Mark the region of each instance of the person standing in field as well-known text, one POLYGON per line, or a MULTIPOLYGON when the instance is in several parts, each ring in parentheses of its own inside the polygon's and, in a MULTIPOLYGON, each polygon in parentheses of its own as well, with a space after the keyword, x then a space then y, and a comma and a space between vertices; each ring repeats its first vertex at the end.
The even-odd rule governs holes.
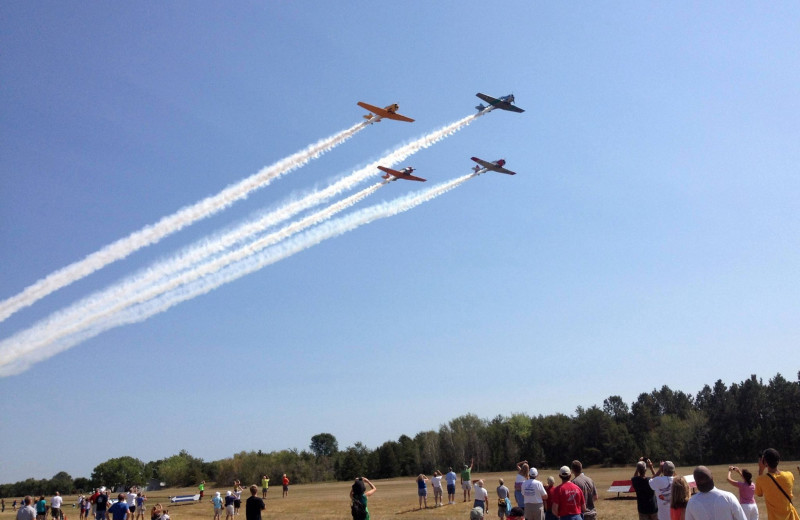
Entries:
POLYGON ((241 506, 241 495, 243 489, 239 480, 234 480, 234 489, 233 493, 234 501, 234 515, 238 515, 239 510, 241 506))
POLYGON ((528 462, 525 460, 517 463, 517 474, 515 478, 514 490, 515 500, 518 507, 524 508, 524 499, 522 489, 523 482, 528 478, 529 472, 529 467, 528 462))
POLYGON ((525 520, 543 520, 544 516, 544 501, 549 497, 543 485, 540 481, 535 479, 538 475, 538 470, 534 467, 529 468, 529 478, 522 483, 522 492, 524 503, 524 514, 525 520))
POLYGON ((797 518, 797 514, 792 504, 794 477, 791 472, 778 470, 778 465, 780 461, 780 456, 777 450, 771 448, 764 451, 759 461, 759 474, 755 483, 755 495, 764 497, 767 510, 768 520, 781 520, 797 518))
POLYGON ((128 518, 129 514, 129 507, 126 500, 126 494, 120 493, 118 496, 118 501, 111 506, 108 510, 108 513, 112 516, 113 520, 131 520, 128 518))
POLYGON ((138 493, 138 495, 136 498, 136 511, 135 518, 141 518, 144 520, 145 514, 144 516, 145 503, 147 499, 144 493, 138 493))
POLYGON ((544 502, 544 506, 545 520, 557 520, 557 518, 552 511, 553 499, 553 491, 555 488, 555 479, 551 476, 547 476, 547 484, 545 487, 545 491, 547 496, 544 502))
POLYGON ((370 520, 370 514, 368 508, 368 497, 372 495, 376 491, 376 487, 365 477, 360 477, 356 479, 351 488, 350 494, 351 504, 351 513, 354 520, 370 520), (370 486, 370 490, 366 490, 366 485, 370 486))
POLYGON ((631 480, 632 486, 636 494, 638 516, 639 520, 658 520, 658 505, 654 490, 649 486, 650 477, 646 477, 646 471, 649 467, 652 476, 655 476, 655 471, 651 461, 642 457, 637 463, 635 472, 631 480))
POLYGON ((223 500, 221 496, 220 492, 215 492, 215 496, 211 500, 213 505, 214 513, 214 520, 221 520, 221 514, 223 506, 223 500))
POLYGON ((47 508, 47 503, 44 495, 41 495, 39 500, 35 502, 34 506, 36 513, 36 520, 43 520, 46 518, 47 508))
POLYGON ((200 481, 202 482, 198 485, 199 495, 200 500, 202 501, 204 494, 205 481, 200 481))
POLYGON ((736 498, 732 493, 715 488, 712 474, 706 466, 697 466, 692 473, 699 492, 693 496, 689 500, 685 510, 685 520, 746 520, 745 514, 736 498))
POLYGON ((225 496, 224 502, 226 513, 226 520, 232 520, 235 514, 235 509, 234 504, 235 498, 231 491, 227 491, 225 496))
POLYGON ((685 478, 681 476, 678 476, 673 479, 671 494, 670 516, 671 520, 685 520, 686 508, 691 495, 690 487, 685 478))
POLYGON ((598 500, 597 491, 593 480, 583 473, 582 463, 578 460, 573 460, 571 464, 572 472, 574 476, 572 482, 578 486, 583 491, 586 504, 586 510, 583 516, 584 520, 594 520, 598 517, 595 507, 595 501, 598 500))
POLYGON ((454 472, 452 467, 449 467, 449 472, 445 475, 445 479, 447 487, 448 497, 448 504, 455 504, 456 488, 456 482, 458 478, 457 474, 454 472))
POLYGON ((469 467, 465 464, 460 476, 461 476, 461 485, 463 490, 464 498, 463 502, 467 502, 467 500, 471 499, 471 492, 472 488, 471 479, 471 472, 473 467, 474 461, 471 459, 469 467))
POLYGON ((741 470, 739 467, 730 466, 728 471, 727 482, 736 487, 739 491, 739 502, 748 520, 758 520, 758 509, 755 500, 755 485, 752 480, 752 473, 746 469, 741 470), (745 481, 734 480, 731 476, 732 471, 738 473, 745 481))
POLYGON ((285 473, 282 476, 282 496, 284 499, 287 495, 288 497, 289 487, 289 483, 290 483, 289 479, 285 473))
POLYGON ((261 483, 262 491, 262 498, 264 499, 268 498, 267 497, 269 482, 269 477, 263 474, 261 483))
POLYGON ((655 493, 658 505, 658 513, 657 511, 658 520, 670 520, 671 493, 672 483, 674 477, 675 465, 670 461, 662 461, 659 469, 653 478, 649 480, 648 484, 655 493))
POLYGON ((484 486, 484 481, 481 479, 476 479, 472 482, 475 484, 475 490, 473 507, 480 507, 485 512, 488 506, 488 492, 484 486))
POLYGON ((427 509, 427 482, 430 480, 423 474, 419 474, 416 480, 417 484, 418 491, 419 509, 423 509, 423 501, 424 499, 425 509, 427 509))
POLYGON ((63 503, 63 499, 60 494, 57 490, 55 494, 51 500, 51 512, 52 518, 57 519, 62 518, 62 514, 61 508, 63 503))
POLYGON ((582 490, 576 485, 570 481, 571 473, 571 469, 565 465, 560 468, 559 475, 562 483, 553 490, 553 514, 561 520, 581 520, 581 516, 585 509, 585 502, 582 490))
POLYGON ((131 487, 128 492, 126 497, 129 510, 129 520, 133 520, 136 510, 136 500, 138 496, 138 491, 136 487, 131 487))
POLYGON ((246 501, 246 520, 262 520, 262 511, 265 510, 265 504, 263 499, 258 497, 258 487, 254 484, 250 486, 251 496, 246 501))
MULTIPOLYGON (((32 505, 33 500, 31 496, 26 496, 22 499, 20 507, 16 515, 16 520, 35 520, 36 516, 36 512, 32 505)), ((14 502, 14 507, 16 510, 16 499, 14 502)))
POLYGON ((435 470, 431 481, 434 493, 435 507, 439 507, 442 506, 443 493, 442 484, 441 482, 443 477, 441 472, 439 470, 435 470))
POLYGON ((500 478, 499 481, 499 486, 495 489, 498 497, 498 516, 499 520, 503 520, 507 515, 509 507, 507 507, 508 501, 510 494, 510 490, 506 487, 504 483, 504 479, 500 478))

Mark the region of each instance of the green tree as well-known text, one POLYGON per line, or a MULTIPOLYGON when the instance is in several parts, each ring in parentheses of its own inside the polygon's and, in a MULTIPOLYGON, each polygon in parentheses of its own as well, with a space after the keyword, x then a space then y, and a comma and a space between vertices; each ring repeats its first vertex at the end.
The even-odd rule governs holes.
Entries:
POLYGON ((128 456, 113 458, 108 460, 95 467, 92 473, 91 478, 94 487, 106 486, 113 488, 120 486, 126 487, 143 483, 144 478, 143 474, 144 468, 144 463, 140 460, 136 458, 128 456))
POLYGON ((331 456, 338 452, 338 443, 335 437, 329 433, 321 433, 311 437, 310 450, 316 457, 331 456))

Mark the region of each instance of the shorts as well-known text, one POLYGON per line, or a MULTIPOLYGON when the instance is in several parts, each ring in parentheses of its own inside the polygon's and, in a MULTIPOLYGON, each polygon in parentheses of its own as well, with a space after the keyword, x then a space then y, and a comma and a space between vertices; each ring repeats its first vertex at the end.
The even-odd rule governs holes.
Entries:
POLYGON ((264 487, 262 487, 262 493, 266 493, 268 492, 268 488, 264 487))
POLYGON ((524 498, 522 493, 521 490, 515 490, 514 494, 516 502, 518 507, 520 507, 524 508, 524 498))
POLYGON ((106 511, 97 511, 95 515, 96 520, 106 520, 107 516, 106 515, 106 511))
POLYGON ((478 507, 479 507, 485 512, 486 510, 485 503, 483 500, 479 500, 475 499, 473 504, 473 508, 478 507))
POLYGON ((744 504, 740 504, 745 514, 747 520, 758 520, 758 509, 756 503, 746 503, 744 504))
POLYGON ((289 486, 287 485, 283 485, 283 491, 288 491, 289 486))
POLYGON ((449 495, 454 495, 456 492, 456 488, 455 484, 449 484, 448 482, 447 487, 447 491, 449 495))
POLYGON ((234 505, 229 505, 225 507, 226 511, 227 514, 232 515, 234 514, 234 505))
POLYGON ((428 493, 427 492, 427 488, 418 488, 418 496, 421 497, 427 497, 428 493))
POLYGON ((236 499, 235 501, 234 499, 234 504, 233 504, 235 509, 239 509, 241 505, 241 501, 240 499, 236 499))
POLYGON ((442 496, 442 488, 440 487, 435 487, 433 488, 434 492, 434 497, 439 498, 443 497, 442 496))
POLYGON ((471 490, 472 488, 472 484, 469 482, 462 482, 462 489, 466 491, 471 490))
POLYGON ((524 516, 525 520, 543 520, 544 516, 544 509, 542 503, 526 503, 524 510, 524 516))
POLYGON ((60 508, 52 508, 51 506, 51 514, 53 518, 60 518, 62 513, 60 508))
POLYGON ((129 508, 130 514, 135 513, 136 509, 136 506, 134 505, 130 505, 129 508))

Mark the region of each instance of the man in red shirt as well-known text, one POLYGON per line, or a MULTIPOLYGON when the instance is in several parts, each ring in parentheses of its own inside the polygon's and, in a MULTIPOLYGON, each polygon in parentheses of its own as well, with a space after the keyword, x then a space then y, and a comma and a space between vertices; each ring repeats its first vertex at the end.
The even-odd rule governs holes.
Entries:
POLYGON ((566 466, 561 466, 559 473, 562 483, 553 490, 552 512, 561 520, 581 520, 581 514, 586 511, 584 495, 581 489, 569 480, 571 476, 571 472, 570 468, 566 466))

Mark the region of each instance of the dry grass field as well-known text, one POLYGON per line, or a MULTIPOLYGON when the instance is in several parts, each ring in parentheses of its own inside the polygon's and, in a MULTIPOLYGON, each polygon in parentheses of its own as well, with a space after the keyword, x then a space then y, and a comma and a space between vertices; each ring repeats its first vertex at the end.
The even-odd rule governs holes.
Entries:
MULTIPOLYGON (((271 487, 267 499, 267 508, 263 517, 284 520, 341 520, 350 519, 348 498, 350 483, 338 482, 306 485, 291 485, 288 498, 281 498, 281 486, 271 487)), ((462 503, 461 491, 457 494, 458 504, 432 508, 433 494, 429 488, 429 509, 417 510, 418 503, 415 478, 374 480, 377 492, 368 500, 372 519, 377 520, 392 518, 399 520, 467 520, 471 504, 462 503)), ((633 473, 632 467, 620 468, 589 468, 586 472, 595 482, 598 489, 599 501, 597 505, 598 517, 604 520, 637 520, 636 503, 633 495, 617 498, 616 494, 606 492, 612 481, 629 479, 633 473)), ((203 503, 168 506, 172 520, 213 519, 213 509, 209 500, 215 491, 219 491, 224 495, 228 487, 207 484, 203 503)), ((490 493, 490 502, 494 502, 496 488, 499 478, 505 478, 506 485, 513 484, 515 473, 510 471, 499 473, 474 473, 474 478, 484 478, 490 493)), ((170 495, 189 494, 196 492, 194 488, 164 490, 147 494, 149 507, 158 502, 168 504, 170 495)), ((735 493, 735 489, 726 482, 727 466, 711 466, 717 487, 735 493)), ((69 520, 78 520, 77 510, 71 507, 76 497, 66 497, 64 510, 69 520)), ((0 520, 8 520, 16 517, 11 510, 11 500, 6 499, 6 511, 0 514, 0 520)), ((557 470, 542 469, 539 478, 544 481, 549 474, 557 478, 557 470)), ((766 512, 762 499, 757 499, 761 518, 766 520, 766 512)), ((783 462, 780 468, 796 470, 798 462, 783 462)), ((800 496, 800 478, 795 478, 794 497, 800 496)), ((680 467, 677 472, 682 475, 690 474, 693 467, 680 467)), ((757 464, 742 465, 757 473, 757 464)), ((493 507, 486 518, 497 518, 493 507)), ((238 517, 244 520, 244 504, 238 517)))

